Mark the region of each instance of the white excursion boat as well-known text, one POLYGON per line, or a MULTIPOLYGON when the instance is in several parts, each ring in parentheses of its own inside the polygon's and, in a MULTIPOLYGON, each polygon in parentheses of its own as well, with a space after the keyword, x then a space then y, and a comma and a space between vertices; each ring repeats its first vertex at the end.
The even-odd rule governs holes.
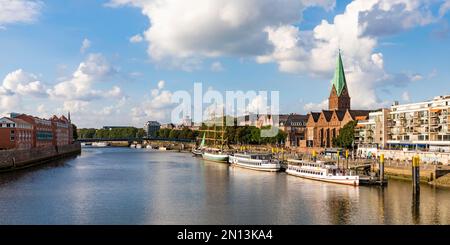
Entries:
POLYGON ((321 161, 313 162, 300 160, 296 160, 290 159, 287 166, 286 173, 295 176, 309 179, 341 184, 357 186, 359 185, 359 175, 347 175, 342 171, 332 162, 327 162, 321 161))
POLYGON ((281 167, 279 161, 275 159, 273 159, 271 154, 243 153, 237 153, 229 157, 229 161, 232 165, 248 169, 263 171, 275 172, 279 171, 281 167))
POLYGON ((108 143, 104 142, 93 142, 92 145, 94 147, 107 147, 108 145, 108 143))

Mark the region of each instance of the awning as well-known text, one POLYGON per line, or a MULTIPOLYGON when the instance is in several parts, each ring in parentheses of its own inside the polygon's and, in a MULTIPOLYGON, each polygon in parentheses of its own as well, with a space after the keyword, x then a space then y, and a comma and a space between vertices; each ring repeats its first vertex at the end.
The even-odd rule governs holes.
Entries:
POLYGON ((437 113, 437 112, 441 112, 443 110, 441 109, 430 109, 430 112, 437 113))

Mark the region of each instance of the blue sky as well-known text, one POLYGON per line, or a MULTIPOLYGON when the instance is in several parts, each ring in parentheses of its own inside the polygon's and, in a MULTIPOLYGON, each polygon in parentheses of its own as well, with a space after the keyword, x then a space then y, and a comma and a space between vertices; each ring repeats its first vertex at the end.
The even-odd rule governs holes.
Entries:
POLYGON ((329 93, 338 47, 342 49, 353 108, 376 108, 389 106, 395 99, 403 103, 418 101, 449 93, 450 72, 448 68, 450 53, 449 0, 357 0, 353 1, 299 0, 287 0, 282 3, 272 0, 207 0, 178 1, 164 0, 164 4, 156 5, 153 0, 114 0, 102 1, 80 0, 0 0, 0 112, 5 115, 10 112, 24 112, 44 117, 71 111, 73 121, 81 127, 100 127, 104 125, 131 125, 140 126, 147 120, 169 121, 171 111, 175 105, 170 98, 178 89, 192 92, 194 82, 202 82, 204 90, 211 89, 223 92, 229 90, 280 91, 280 110, 284 113, 305 113, 323 108, 329 93), (135 35, 141 37, 138 43, 129 40, 135 35))

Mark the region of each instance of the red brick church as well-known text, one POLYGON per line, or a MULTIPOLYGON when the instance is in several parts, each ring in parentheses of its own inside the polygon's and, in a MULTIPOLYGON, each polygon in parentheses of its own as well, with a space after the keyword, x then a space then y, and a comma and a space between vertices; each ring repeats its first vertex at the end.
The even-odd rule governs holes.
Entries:
POLYGON ((351 110, 351 100, 348 89, 342 60, 341 53, 339 52, 329 100, 329 106, 328 110, 323 110, 320 112, 310 112, 308 115, 308 120, 306 126, 306 138, 304 144, 305 145, 310 148, 328 148, 333 147, 333 139, 339 135, 340 129, 350 121, 359 120, 365 120, 371 111, 367 110, 351 110))

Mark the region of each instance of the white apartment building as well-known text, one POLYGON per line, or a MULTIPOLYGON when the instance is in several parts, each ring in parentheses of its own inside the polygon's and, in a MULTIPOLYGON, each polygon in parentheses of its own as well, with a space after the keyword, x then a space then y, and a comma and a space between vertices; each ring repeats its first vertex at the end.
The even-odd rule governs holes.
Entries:
POLYGON ((388 122, 389 132, 389 139, 387 143, 389 147, 397 148, 420 149, 424 149, 432 151, 446 152, 450 152, 450 133, 449 129, 450 121, 450 95, 446 96, 439 96, 429 101, 401 105, 395 102, 391 108, 390 117, 388 122))
POLYGON ((359 147, 372 148, 386 148, 389 134, 388 122, 390 117, 390 110, 384 108, 377 111, 369 113, 369 116, 367 120, 359 121, 355 129, 355 142, 359 147))

